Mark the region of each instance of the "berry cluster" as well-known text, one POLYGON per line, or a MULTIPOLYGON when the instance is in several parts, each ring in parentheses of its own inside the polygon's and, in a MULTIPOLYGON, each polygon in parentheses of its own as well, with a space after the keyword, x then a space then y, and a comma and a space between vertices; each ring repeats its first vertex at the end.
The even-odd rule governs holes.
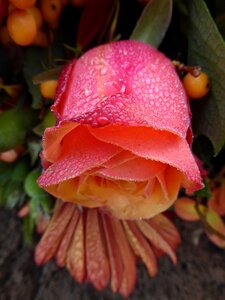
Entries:
POLYGON ((47 47, 48 43, 53 38, 47 29, 56 29, 59 24, 59 20, 63 7, 70 3, 75 6, 79 6, 84 4, 84 0, 83 1, 79 0, 38 0, 9 0, 9 3, 7 2, 8 7, 5 8, 7 9, 6 16, 7 14, 6 22, 3 22, 0 28, 0 41, 3 45, 7 45, 8 43, 13 42, 21 46, 35 45, 43 47, 47 47))

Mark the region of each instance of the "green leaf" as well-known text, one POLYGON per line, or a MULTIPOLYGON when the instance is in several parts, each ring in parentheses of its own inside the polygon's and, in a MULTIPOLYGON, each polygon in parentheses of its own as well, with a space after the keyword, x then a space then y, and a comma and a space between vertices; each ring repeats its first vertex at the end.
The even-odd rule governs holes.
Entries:
POLYGON ((35 223, 33 219, 29 213, 23 220, 23 230, 25 241, 29 244, 27 245, 32 245, 33 241, 33 234, 35 226, 35 223))
POLYGON ((172 14, 172 0, 153 0, 149 1, 136 25, 135 29, 131 35, 130 39, 148 43, 156 47, 158 47, 162 41, 170 23, 171 18, 172 14))
POLYGON ((45 49, 41 49, 38 47, 28 47, 25 52, 23 59, 24 63, 24 65, 23 69, 26 81, 30 92, 33 98, 32 105, 33 108, 36 109, 41 108, 42 100, 41 94, 40 91, 39 86, 33 84, 32 79, 34 76, 42 72, 43 70, 43 65, 47 65, 47 50, 45 49))
POLYGON ((42 145, 41 146, 41 141, 31 141, 26 145, 28 145, 28 149, 31 159, 31 164, 34 165, 34 164, 38 158, 42 145))
POLYGON ((35 111, 30 109, 26 110, 15 108, 8 110, 0 114, 0 151, 5 151, 13 148, 23 143, 27 130, 35 125, 37 120, 37 115, 35 111))
POLYGON ((24 183, 24 187, 26 194, 32 198, 37 198, 41 199, 42 198, 46 198, 48 194, 42 189, 37 185, 37 180, 38 178, 41 174, 39 170, 32 170, 27 176, 24 183))
POLYGON ((211 91, 206 97, 193 104, 193 126, 196 134, 203 134, 209 138, 214 146, 215 154, 219 152, 225 141, 225 88, 224 84, 225 80, 225 44, 212 18, 206 5, 203 0, 191 0, 189 4, 189 8, 190 24, 188 40, 189 40, 189 47, 188 51, 189 59, 189 64, 196 65, 200 65, 205 72, 208 73, 211 81, 211 91))

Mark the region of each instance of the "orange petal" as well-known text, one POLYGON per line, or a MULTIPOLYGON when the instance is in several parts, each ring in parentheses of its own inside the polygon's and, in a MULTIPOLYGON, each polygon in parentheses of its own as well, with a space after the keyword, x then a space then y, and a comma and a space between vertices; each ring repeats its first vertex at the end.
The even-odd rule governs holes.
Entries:
POLYGON ((161 171, 165 168, 165 164, 158 162, 141 158, 135 158, 133 159, 123 163, 116 167, 108 169, 104 169, 96 173, 98 174, 98 173, 102 175, 113 179, 135 181, 144 181, 155 176, 161 171))
POLYGON ((121 151, 118 147, 110 144, 107 144, 96 139, 88 132, 84 126, 79 126, 69 134, 63 139, 62 147, 60 157, 57 161, 44 171, 44 173, 39 177, 38 182, 39 185, 44 188, 47 186, 55 185, 61 182, 78 176, 89 169, 93 168, 100 165, 108 160, 117 153, 121 151))
POLYGON ((55 126, 50 128, 47 128, 44 133, 43 140, 43 150, 44 158, 49 161, 54 162, 56 160, 60 153, 61 149, 61 142, 66 134, 67 134, 79 125, 74 122, 62 122, 59 126, 55 126))
POLYGON ((136 262, 135 257, 131 249, 126 236, 123 228, 120 221, 115 218, 111 218, 110 220, 111 222, 112 228, 114 232, 116 241, 118 246, 118 250, 120 253, 122 259, 123 265, 123 272, 121 284, 119 290, 120 293, 125 297, 126 297, 131 293, 134 288, 136 280, 136 262))
POLYGON ((76 208, 71 219, 66 231, 60 244, 56 254, 56 261, 58 266, 60 267, 64 267, 65 265, 68 249, 70 245, 72 238, 74 234, 79 217, 79 212, 78 208, 76 208))
POLYGON ((38 265, 46 263, 48 261, 54 256, 65 232, 68 224, 73 215, 75 206, 74 205, 66 204, 61 211, 59 216, 55 219, 51 220, 49 227, 38 244, 35 250, 35 261, 38 265))
POLYGON ((184 174, 186 179, 183 183, 189 192, 191 192, 202 187, 202 181, 198 167, 187 142, 172 133, 161 130, 156 130, 152 128, 131 126, 133 127, 117 126, 110 125, 99 128, 89 128, 89 131, 97 138, 105 142, 111 143, 131 152, 142 158, 148 159, 165 163, 178 169, 184 174))
POLYGON ((108 259, 106 255, 103 238, 101 230, 99 223, 98 213, 97 209, 87 209, 86 233, 86 256, 87 272, 88 280, 99 290, 103 289, 108 283, 109 279, 109 268, 108 259))
POLYGON ((175 264, 177 260, 176 255, 174 251, 167 241, 149 224, 145 221, 136 221, 137 226, 138 226, 141 231, 146 237, 155 247, 160 249, 168 255, 175 264))
POLYGON ((110 266, 111 276, 111 287, 113 292, 117 292, 120 286, 122 279, 123 269, 123 265, 120 252, 118 250, 118 246, 116 240, 115 235, 113 230, 108 216, 104 214, 102 214, 102 219, 105 233, 105 237, 107 245, 107 248, 110 266))
POLYGON ((198 221, 200 218, 197 212, 195 207, 197 202, 192 199, 187 197, 181 197, 175 202, 174 207, 176 214, 182 219, 188 221, 198 221))
POLYGON ((136 255, 140 257, 146 266, 148 270, 150 276, 154 277, 156 275, 157 271, 157 261, 155 255, 146 239, 144 237, 139 230, 136 225, 134 221, 123 221, 123 225, 125 229, 129 242, 136 255))
POLYGON ((73 239, 69 248, 67 256, 66 265, 74 279, 80 283, 84 281, 86 273, 85 256, 85 252, 84 231, 84 213, 82 213, 78 221, 76 228, 74 232, 73 239))

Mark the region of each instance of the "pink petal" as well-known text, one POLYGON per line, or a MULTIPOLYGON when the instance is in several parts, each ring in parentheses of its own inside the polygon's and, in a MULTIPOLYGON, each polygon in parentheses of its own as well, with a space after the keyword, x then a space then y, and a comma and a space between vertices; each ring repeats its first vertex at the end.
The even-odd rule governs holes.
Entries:
POLYGON ((186 140, 180 138, 168 132, 155 130, 151 128, 139 127, 134 127, 114 126, 108 125, 110 126, 99 128, 89 128, 89 131, 97 138, 102 141, 114 144, 139 156, 148 159, 168 164, 180 170, 188 178, 184 182, 185 187, 187 188, 189 192, 193 191, 202 187, 202 180, 196 163, 186 140))
POLYGON ((134 41, 120 41, 97 47, 85 53, 78 61, 71 64, 65 72, 68 79, 59 84, 61 85, 65 84, 63 91, 56 96, 56 102, 53 107, 62 120, 72 120, 93 126, 101 126, 109 123, 121 125, 144 125, 162 130, 167 130, 185 138, 190 122, 189 108, 187 98, 181 82, 171 61, 157 50, 149 45, 134 41))

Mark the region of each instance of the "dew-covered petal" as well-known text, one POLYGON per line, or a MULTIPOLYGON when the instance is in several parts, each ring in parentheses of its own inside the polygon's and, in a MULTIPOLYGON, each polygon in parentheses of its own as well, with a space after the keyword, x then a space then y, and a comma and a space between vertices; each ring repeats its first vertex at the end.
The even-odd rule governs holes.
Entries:
POLYGON ((38 184, 42 187, 53 185, 72 178, 76 177, 80 175, 87 170, 100 165, 108 160, 117 153, 121 151, 118 147, 111 144, 107 144, 98 140, 91 135, 85 127, 79 126, 69 134, 65 136, 62 143, 60 152, 58 160, 43 172, 43 173, 38 180, 38 184))
POLYGON ((108 126, 107 127, 97 128, 89 128, 89 131, 98 139, 105 142, 111 143, 131 152, 142 158, 153 160, 168 164, 176 168, 182 172, 187 179, 183 181, 185 186, 189 192, 193 191, 202 187, 202 182, 199 170, 186 140, 182 139, 171 133, 164 131, 155 130, 151 128, 141 127, 108 126))
POLYGON ((97 174, 99 174, 108 178, 115 179, 132 181, 144 181, 149 179, 155 176, 165 168, 165 165, 162 163, 145 159, 143 158, 138 158, 138 157, 123 163, 118 166, 113 168, 104 169, 97 172, 97 174))
POLYGON ((66 71, 67 81, 63 77, 59 82, 61 87, 56 99, 53 109, 62 120, 75 120, 81 123, 93 126, 101 126, 109 123, 113 124, 136 125, 144 125, 159 129, 168 130, 184 138, 190 125, 190 118, 187 98, 181 82, 171 61, 156 49, 149 45, 134 41, 120 41, 97 47, 87 52, 77 61, 69 65, 66 71))

